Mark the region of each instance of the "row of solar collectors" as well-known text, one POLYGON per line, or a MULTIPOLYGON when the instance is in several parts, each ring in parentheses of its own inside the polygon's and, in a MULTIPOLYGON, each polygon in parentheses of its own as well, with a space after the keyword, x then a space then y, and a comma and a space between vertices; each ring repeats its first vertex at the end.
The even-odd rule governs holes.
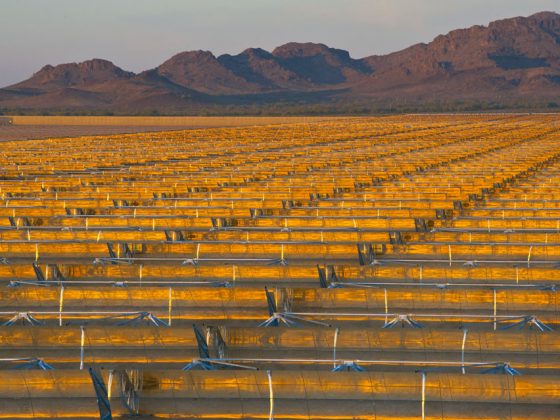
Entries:
MULTIPOLYGON (((448 329, 361 329, 352 327, 342 328, 243 328, 195 326, 204 338, 202 346, 207 345, 206 361, 210 366, 243 369, 329 371, 351 360, 367 371, 410 372, 420 369, 434 369, 451 373, 483 373, 496 365, 507 363, 524 375, 557 375, 560 370, 560 362, 557 357, 560 346, 560 335, 556 332, 544 334, 538 331, 499 330, 495 331, 448 329)), ((113 326, 57 327, 27 328, 1 327, 0 369, 12 369, 34 359, 40 360, 53 369, 77 369, 81 366, 99 366, 106 369, 131 368, 184 369, 201 358, 199 338, 191 327, 165 328, 128 324, 113 326)))
POLYGON ((280 325, 361 326, 379 328, 387 328, 395 326, 418 328, 430 326, 455 328, 466 327, 478 329, 496 330, 500 327, 509 328, 534 328, 544 331, 557 329, 560 319, 560 303, 556 290, 551 288, 516 288, 512 289, 474 288, 468 285, 454 288, 397 287, 361 288, 278 288, 274 289, 211 287, 188 288, 182 287, 145 287, 131 288, 106 286, 46 287, 29 285, 25 287, 4 288, 0 290, 0 315, 4 325, 51 325, 114 324, 120 320, 166 325, 183 326, 198 322, 237 326, 280 325))
POLYGON ((200 264, 183 264, 181 260, 167 263, 158 262, 134 264, 41 264, 17 263, 0 265, 0 281, 5 284, 14 283, 30 284, 34 282, 68 286, 76 284, 99 284, 114 285, 119 281, 130 287, 146 285, 181 286, 209 286, 213 284, 242 287, 260 286, 319 287, 322 275, 326 278, 327 284, 339 287, 395 287, 399 286, 422 287, 452 287, 509 288, 552 287, 558 283, 558 268, 553 265, 532 265, 513 266, 509 264, 456 264, 452 265, 419 263, 413 264, 380 264, 360 266, 352 265, 310 265, 200 264))
POLYGON ((342 418, 371 419, 433 418, 536 419, 557 419, 558 392, 559 383, 556 377, 536 376, 463 375, 442 373, 314 372, 289 371, 281 372, 221 371, 187 372, 159 370, 136 371, 132 370, 93 372, 71 370, 57 370, 48 372, 31 371, 23 372, 0 372, 0 399, 4 416, 15 418, 33 417, 50 418, 100 418, 98 401, 105 407, 110 406, 114 416, 127 417, 134 413, 150 413, 153 417, 176 418, 202 418, 213 419, 236 418, 338 419, 342 418), (101 388, 99 383, 110 384, 101 388))
POLYGON ((97 227, 88 223, 88 228, 77 226, 69 230, 51 227, 22 226, 18 229, 0 229, 0 240, 7 242, 35 241, 39 242, 52 240, 80 242, 121 242, 148 243, 156 241, 181 242, 187 241, 204 244, 206 242, 233 242, 278 243, 321 242, 325 243, 350 242, 356 243, 371 242, 387 245, 397 241, 404 245, 413 245, 419 243, 439 243, 455 245, 464 244, 508 244, 551 245, 560 242, 560 232, 555 230, 543 231, 522 230, 505 232, 494 228, 489 232, 484 230, 462 231, 458 230, 444 231, 419 232, 402 229, 394 231, 370 228, 358 228, 338 226, 329 227, 311 226, 301 227, 287 226, 242 226, 242 221, 230 222, 233 226, 220 226, 210 220, 210 226, 183 230, 170 230, 156 224, 155 228, 142 230, 124 227, 97 227))
POLYGON ((97 237, 86 240, 64 240, 52 238, 41 241, 32 239, 0 242, 0 254, 6 263, 22 261, 65 262, 83 262, 98 263, 100 258, 111 259, 114 264, 122 259, 127 263, 147 261, 181 261, 185 263, 212 262, 246 263, 257 262, 272 264, 276 262, 297 264, 338 263, 356 264, 360 261, 373 264, 395 261, 414 263, 444 262, 475 265, 479 262, 487 261, 526 265, 558 262, 560 255, 560 244, 555 243, 543 244, 521 243, 438 243, 422 242, 403 245, 395 244, 366 244, 358 245, 354 242, 336 242, 330 243, 317 241, 309 242, 205 241, 207 242, 171 241, 145 241, 116 244, 106 243, 98 232, 97 237))

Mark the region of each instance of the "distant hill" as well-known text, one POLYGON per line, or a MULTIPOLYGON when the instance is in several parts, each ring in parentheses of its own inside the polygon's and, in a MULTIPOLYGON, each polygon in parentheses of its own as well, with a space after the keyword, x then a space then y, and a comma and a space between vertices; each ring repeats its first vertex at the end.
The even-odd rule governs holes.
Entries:
POLYGON ((488 25, 456 30, 437 37, 429 44, 418 44, 392 54, 353 59, 348 52, 313 43, 287 43, 270 52, 256 48, 250 48, 237 55, 224 55, 217 57, 207 51, 192 51, 179 53, 155 68, 138 74, 126 71, 105 60, 96 59, 77 64, 46 65, 29 79, 0 90, 0 108, 44 110, 104 110, 118 112, 141 112, 147 110, 166 112, 196 111, 227 106, 269 106, 293 104, 329 104, 335 108, 341 104, 421 104, 438 102, 457 103, 468 101, 484 101, 504 104, 560 102, 560 15, 552 12, 543 12, 527 17, 519 17, 492 22, 488 25))

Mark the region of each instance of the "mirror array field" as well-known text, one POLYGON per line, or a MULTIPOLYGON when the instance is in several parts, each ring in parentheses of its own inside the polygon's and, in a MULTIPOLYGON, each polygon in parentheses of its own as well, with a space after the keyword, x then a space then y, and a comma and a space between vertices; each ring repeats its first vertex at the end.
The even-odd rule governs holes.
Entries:
POLYGON ((409 419, 558 419, 560 358, 560 302, 557 295, 560 270, 560 120, 557 115, 408 115, 373 118, 344 118, 252 126, 134 134, 5 142, 0 150, 0 418, 122 418, 134 415, 147 418, 409 419))

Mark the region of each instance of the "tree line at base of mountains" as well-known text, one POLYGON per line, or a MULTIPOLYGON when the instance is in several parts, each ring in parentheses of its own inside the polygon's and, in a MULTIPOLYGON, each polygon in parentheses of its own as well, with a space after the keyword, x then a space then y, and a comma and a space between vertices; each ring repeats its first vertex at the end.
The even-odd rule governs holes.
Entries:
POLYGON ((87 109, 53 109, 49 110, 0 108, 0 115, 84 116, 298 116, 302 115, 313 116, 331 115, 336 116, 401 114, 406 113, 436 113, 459 112, 555 112, 560 111, 560 97, 558 101, 535 102, 523 101, 506 103, 471 100, 448 102, 408 103, 331 102, 314 104, 306 103, 281 103, 250 105, 225 105, 203 106, 199 105, 184 109, 172 110, 145 109, 139 111, 87 109))

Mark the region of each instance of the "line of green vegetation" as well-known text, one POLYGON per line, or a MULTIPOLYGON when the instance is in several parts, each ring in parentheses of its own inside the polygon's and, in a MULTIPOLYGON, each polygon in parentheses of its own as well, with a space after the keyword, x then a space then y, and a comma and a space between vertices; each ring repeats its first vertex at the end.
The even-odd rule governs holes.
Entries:
POLYGON ((493 101, 463 100, 450 102, 439 101, 420 103, 404 103, 346 102, 341 101, 322 103, 285 102, 279 103, 251 105, 222 105, 194 106, 190 108, 165 110, 147 109, 133 111, 104 109, 53 109, 49 110, 25 109, 18 108, 14 109, 5 108, 0 110, 0 115, 87 116, 300 116, 339 115, 343 116, 356 115, 379 115, 411 113, 484 112, 555 112, 560 111, 560 103, 552 101, 542 102, 537 101, 533 102, 523 101, 504 103, 493 101))

